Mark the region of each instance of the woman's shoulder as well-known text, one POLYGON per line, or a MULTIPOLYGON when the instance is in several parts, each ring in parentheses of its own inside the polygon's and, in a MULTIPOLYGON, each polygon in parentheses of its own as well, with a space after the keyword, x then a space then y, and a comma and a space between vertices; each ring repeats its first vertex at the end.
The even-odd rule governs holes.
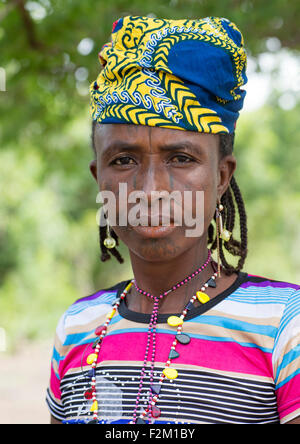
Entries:
POLYGON ((291 296, 295 296, 296 298, 300 298, 300 285, 299 285, 288 280, 282 280, 270 277, 254 274, 247 272, 241 272, 239 277, 240 281, 239 289, 241 290, 240 293, 245 295, 247 298, 251 297, 256 300, 268 300, 269 303, 273 298, 277 302, 287 302, 291 296))
POLYGON ((245 287, 250 286, 255 286, 263 288, 263 287, 284 288, 289 288, 294 290, 298 290, 300 289, 300 285, 297 284, 289 281, 277 279, 273 277, 269 277, 255 274, 252 274, 248 272, 242 272, 243 278, 243 284, 245 287))
POLYGON ((123 291, 129 281, 122 281, 110 287, 104 288, 76 300, 64 311, 58 322, 56 332, 59 338, 65 341, 66 335, 73 335, 79 332, 88 331, 93 328, 93 324, 98 320, 101 320, 110 312, 115 301, 123 291))
POLYGON ((87 310, 93 310, 93 312, 106 310, 114 304, 115 300, 119 297, 123 290, 130 281, 129 279, 125 281, 121 281, 112 286, 105 288, 100 289, 88 295, 82 297, 74 301, 67 309, 64 314, 64 317, 75 316, 87 310))
POLYGON ((93 293, 76 300, 71 306, 82 305, 93 305, 96 303, 105 303, 112 304, 126 286, 126 284, 130 282, 130 279, 125 281, 121 281, 112 286, 105 288, 99 289, 93 293))

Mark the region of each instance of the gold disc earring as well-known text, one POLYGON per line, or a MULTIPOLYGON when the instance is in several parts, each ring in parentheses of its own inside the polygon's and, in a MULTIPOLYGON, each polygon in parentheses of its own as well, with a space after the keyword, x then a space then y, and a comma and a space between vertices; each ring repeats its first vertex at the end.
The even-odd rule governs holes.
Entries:
POLYGON ((217 249, 217 267, 218 277, 220 277, 220 239, 219 241, 220 235, 220 224, 222 224, 220 209, 219 209, 217 205, 216 210, 216 231, 217 249))
POLYGON ((219 236, 226 242, 228 242, 230 239, 232 233, 228 230, 223 227, 223 222, 221 214, 224 208, 222 204, 219 202, 218 206, 219 218, 219 223, 220 221, 219 228, 219 236))
POLYGON ((111 236, 110 231, 110 227, 108 219, 106 219, 107 223, 106 232, 106 237, 103 242, 106 248, 110 249, 115 248, 116 244, 116 240, 111 236))

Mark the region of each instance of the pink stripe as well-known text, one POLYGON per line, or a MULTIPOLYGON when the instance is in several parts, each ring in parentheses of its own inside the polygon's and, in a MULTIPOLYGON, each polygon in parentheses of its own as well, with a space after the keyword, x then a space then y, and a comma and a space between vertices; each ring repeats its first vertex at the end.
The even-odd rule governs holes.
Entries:
POLYGON ((300 407, 300 373, 292 379, 278 389, 277 389, 276 393, 277 397, 278 411, 280 419, 281 419, 300 407))
MULTIPOLYGON (((176 362, 181 364, 201 366, 218 370, 238 372, 270 377, 273 375, 272 370, 271 355, 263 352, 259 349, 253 348, 247 348, 235 343, 201 340, 192 337, 189 345, 177 344, 176 349, 180 356, 173 361, 172 365, 176 366, 176 362)), ((106 337, 100 355, 101 360, 111 360, 115 355, 117 360, 126 361, 143 361, 145 352, 147 337, 146 333, 129 333, 113 335, 106 337)), ((174 339, 174 334, 157 334, 156 343, 156 362, 166 362, 169 354, 170 348, 174 339)))
POLYGON ((201 366, 217 370, 249 374, 273 378, 272 361, 272 354, 261 351, 260 348, 244 347, 234 342, 207 341, 205 340, 192 338, 188 348, 183 348, 186 346, 179 344, 175 349, 183 355, 180 362, 184 363, 201 366))
POLYGON ((54 368, 51 368, 50 381, 50 388, 55 398, 59 400, 61 399, 60 382, 55 373, 53 369, 54 368))
POLYGON ((86 360, 89 354, 94 353, 92 346, 93 342, 88 345, 86 344, 74 347, 70 350, 64 359, 60 361, 59 368, 59 372, 61 380, 67 372, 71 369, 76 368, 81 368, 81 364, 84 368, 87 365, 86 360))
POLYGON ((295 402, 290 406, 283 411, 278 411, 279 416, 280 420, 282 420, 287 416, 297 410, 300 409, 300 400, 299 400, 295 402))
MULTIPOLYGON (((271 354, 266 353, 257 348, 244 347, 234 342, 228 342, 208 341, 200 339, 191 338, 191 342, 187 345, 177 344, 176 349, 180 355, 172 362, 172 366, 176 368, 176 363, 199 366, 225 371, 250 374, 269 377, 273 377, 271 358, 271 354)), ((135 332, 109 335, 104 338, 99 357, 99 361, 114 360, 122 361, 126 362, 131 361, 138 361, 143 362, 147 340, 147 336, 146 332, 135 332)), ((62 378, 69 369, 86 366, 86 359, 89 354, 94 352, 91 343, 88 347, 85 345, 74 347, 60 365, 60 372, 62 378)), ((160 334, 156 335, 156 362, 166 362, 174 339, 174 334, 160 334)), ((151 349, 148 357, 150 358, 151 349)))

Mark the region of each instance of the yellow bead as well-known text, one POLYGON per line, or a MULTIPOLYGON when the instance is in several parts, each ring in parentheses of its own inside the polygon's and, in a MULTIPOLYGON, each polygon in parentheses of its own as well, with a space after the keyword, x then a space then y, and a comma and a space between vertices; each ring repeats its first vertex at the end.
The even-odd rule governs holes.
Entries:
POLYGON ((112 319, 113 315, 114 317, 115 311, 114 309, 113 311, 112 311, 107 315, 107 319, 112 319))
POLYGON ((104 242, 105 247, 109 249, 115 248, 116 244, 115 238, 114 240, 112 237, 107 237, 106 239, 105 237, 103 244, 104 242))
POLYGON ((178 373, 176 369, 170 368, 166 368, 163 370, 163 374, 169 379, 176 379, 178 375, 178 373))
POLYGON ((222 234, 221 232, 220 236, 225 242, 228 242, 230 239, 232 233, 229 230, 223 229, 222 234))
POLYGON ((183 320, 179 317, 175 316, 170 316, 167 320, 167 322, 170 326, 175 327, 183 324, 183 320))
POLYGON ((133 284, 133 282, 130 282, 127 286, 124 291, 128 292, 131 287, 133 284))
POLYGON ((98 411, 98 402, 96 401, 94 401, 90 409, 91 412, 98 411))
POLYGON ((204 304, 210 300, 209 296, 205 293, 200 291, 198 291, 197 290, 196 295, 200 303, 204 304))
POLYGON ((93 353, 89 355, 88 354, 87 360, 87 364, 91 365, 95 360, 97 358, 97 354, 93 353))

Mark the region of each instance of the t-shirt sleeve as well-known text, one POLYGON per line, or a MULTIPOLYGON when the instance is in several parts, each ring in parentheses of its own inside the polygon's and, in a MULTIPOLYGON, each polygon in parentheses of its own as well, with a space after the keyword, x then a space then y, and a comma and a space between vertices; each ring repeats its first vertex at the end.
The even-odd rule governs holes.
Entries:
POLYGON ((278 412, 281 425, 300 415, 300 287, 291 293, 287 303, 282 317, 279 326, 275 340, 273 352, 273 368, 276 394, 277 398, 278 412))
POLYGON ((48 388, 47 387, 46 401, 51 415, 62 422, 65 419, 64 408, 62 403, 60 385, 61 376, 60 375, 60 364, 63 358, 63 346, 65 339, 64 323, 65 315, 63 315, 60 320, 57 327, 56 332, 53 350, 51 361, 50 376, 50 380, 48 388))

